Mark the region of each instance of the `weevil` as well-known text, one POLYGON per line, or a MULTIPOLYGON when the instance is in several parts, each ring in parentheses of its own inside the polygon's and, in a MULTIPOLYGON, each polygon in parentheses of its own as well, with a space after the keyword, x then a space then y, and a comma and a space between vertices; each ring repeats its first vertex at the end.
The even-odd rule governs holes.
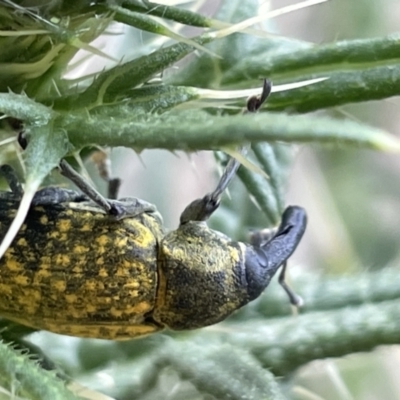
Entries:
MULTIPOLYGON (((43 189, 36 193, 29 213, 18 235, 0 262, 0 316, 31 327, 73 336, 109 339, 128 339, 152 333, 167 328, 174 330, 194 329, 217 323, 261 294, 281 265, 284 271, 286 261, 298 244, 306 227, 306 215, 302 208, 294 206, 286 208, 279 227, 273 237, 264 242, 258 238, 255 245, 233 241, 222 233, 209 229, 205 221, 218 208, 221 192, 226 185, 223 176, 215 192, 193 202, 183 211, 178 229, 165 234, 162 225, 162 220, 154 206, 139 199, 123 199, 112 203, 126 213, 121 219, 112 217, 101 207, 82 194, 70 190, 53 187, 43 189)), ((0 193, 0 234, 4 236, 18 207, 21 196, 18 185, 11 179, 13 191, 0 193)), ((296 298, 288 289, 294 303, 296 298)))
MULTIPOLYGON (((14 241, 0 261, 0 316, 30 327, 73 336, 120 340, 138 337, 168 328, 174 330, 196 329, 217 323, 261 294, 281 266, 280 282, 294 304, 299 304, 299 299, 284 282, 286 262, 298 245, 306 226, 306 213, 301 207, 293 206, 287 207, 282 216, 280 225, 272 237, 260 234, 254 242, 249 244, 234 241, 222 233, 210 229, 205 222, 217 209, 222 195, 239 166, 238 161, 230 159, 214 191, 188 205, 181 215, 179 228, 165 234, 161 217, 153 205, 142 200, 133 198, 114 200, 104 199, 64 162, 60 164, 61 171, 83 189, 84 194, 56 187, 45 188, 36 193, 26 219, 14 241)), ((4 236, 13 219, 22 196, 22 188, 9 166, 0 168, 12 191, 0 193, 0 236, 4 236)))

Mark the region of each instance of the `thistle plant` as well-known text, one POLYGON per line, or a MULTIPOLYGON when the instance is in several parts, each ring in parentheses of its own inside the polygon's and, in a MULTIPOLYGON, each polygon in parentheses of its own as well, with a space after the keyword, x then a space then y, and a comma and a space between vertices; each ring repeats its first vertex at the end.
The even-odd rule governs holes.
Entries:
MULTIPOLYGON (((268 21, 273 17, 324 1, 311 0, 262 14, 257 0, 222 1, 212 18, 205 16, 197 7, 164 5, 143 0, 29 2, 0 0, 0 64, 1 162, 15 165, 24 175, 24 196, 13 224, 0 246, 0 255, 4 254, 23 222, 34 194, 50 175, 56 180, 56 169, 63 158, 78 166, 92 153, 104 148, 127 147, 139 153, 146 149, 182 150, 186 152, 214 151, 216 165, 226 163, 226 155, 238 158, 243 164, 237 173, 241 181, 231 186, 231 199, 225 198, 219 215, 211 221, 212 227, 242 239, 250 228, 276 227, 285 205, 285 192, 294 149, 298 146, 328 147, 332 153, 341 148, 396 154, 400 152, 400 141, 388 131, 332 112, 345 104, 385 99, 399 93, 400 69, 398 61, 400 35, 396 34, 366 39, 343 40, 320 45, 268 33, 268 21), (273 83, 273 92, 258 114, 244 114, 242 110, 247 96, 259 94, 265 77, 273 83), (123 57, 108 54, 97 43, 106 41, 116 29, 126 52, 123 57), (93 72, 81 72, 81 65, 95 58, 102 61, 101 68, 93 72), (17 142, 22 132, 29 145, 23 152, 17 142), (245 158, 237 151, 240 146, 250 147, 245 158), (187 27, 196 29, 197 35, 189 35, 187 27)), ((400 294, 396 268, 372 271, 359 270, 350 276, 320 276, 308 272, 292 278, 291 284, 304 300, 304 305, 295 316, 282 290, 274 284, 258 299, 218 325, 193 332, 159 334, 127 342, 111 342, 82 339, 68 339, 42 333, 2 320, 0 351, 0 398, 46 399, 103 398, 133 399, 282 399, 293 395, 294 377, 299 368, 312 361, 370 351, 379 345, 399 344, 400 294), (60 355, 48 349, 47 342, 63 350, 60 355)))

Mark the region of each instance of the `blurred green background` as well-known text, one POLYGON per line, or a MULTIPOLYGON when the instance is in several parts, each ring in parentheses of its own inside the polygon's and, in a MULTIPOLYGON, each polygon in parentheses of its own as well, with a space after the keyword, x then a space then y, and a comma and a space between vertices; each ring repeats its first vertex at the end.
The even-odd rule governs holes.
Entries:
MULTIPOLYGON (((295 277, 304 274, 340 276, 363 271, 376 271, 399 264, 400 214, 400 163, 397 156, 360 149, 347 149, 336 146, 323 147, 315 145, 297 147, 286 195, 286 204, 297 204, 306 208, 309 216, 309 225, 304 239, 290 262, 291 275, 295 277)), ((170 333, 163 333, 129 342, 117 343, 64 337, 44 332, 31 334, 30 340, 39 346, 49 358, 62 366, 70 377, 87 386, 121 400, 140 399, 223 399, 200 392, 199 387, 184 379, 172 369, 165 369, 155 378, 146 370, 148 356, 170 341, 170 333)), ((172 229, 177 226, 180 213, 189 202, 213 189, 217 178, 214 155, 209 151, 196 154, 174 153, 158 150, 146 150, 139 155, 130 150, 118 148, 110 151, 113 175, 123 178, 120 196, 136 196, 154 203, 164 217, 166 227, 172 229)), ((312 362, 296 371, 290 378, 281 382, 287 397, 298 400, 314 399, 341 400, 400 399, 400 384, 397 376, 400 369, 400 353, 397 345, 377 349, 370 353, 349 355, 343 358, 312 362)), ((395 0, 332 0, 324 4, 291 13, 268 22, 269 30, 283 36, 320 44, 345 39, 368 38, 387 35, 399 29, 400 3, 395 0)), ((343 106, 322 113, 361 121, 399 135, 397 109, 400 104, 396 97, 386 100, 343 106)), ((106 52, 117 58, 134 53, 135 46, 154 38, 135 29, 115 25, 111 30, 124 34, 102 36, 97 44, 106 52)), ((247 191, 236 181, 231 191, 231 198, 224 201, 240 208, 247 191)), ((260 7, 274 9, 296 3, 295 1, 260 1, 260 7)), ((217 7, 215 1, 201 3, 200 11, 210 16, 217 7)), ((79 73, 102 69, 105 65, 91 60, 79 73)), ((172 334, 176 341, 190 343, 190 333, 172 334)), ((85 166, 95 181, 97 171, 88 159, 85 166)), ((217 225, 227 215, 224 210, 210 223, 217 225)), ((214 330, 225 329, 217 326, 205 329, 214 330)), ((98 393, 93 398, 102 398, 98 393)))

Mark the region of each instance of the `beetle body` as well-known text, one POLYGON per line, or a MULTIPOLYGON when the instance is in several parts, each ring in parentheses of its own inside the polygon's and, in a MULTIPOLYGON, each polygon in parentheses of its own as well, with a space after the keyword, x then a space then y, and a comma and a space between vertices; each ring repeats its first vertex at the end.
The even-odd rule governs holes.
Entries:
MULTIPOLYGON (((225 235, 209 229, 204 221, 186 221, 176 230, 164 235, 162 220, 156 209, 137 199, 125 199, 118 203, 129 210, 141 209, 139 213, 115 221, 101 208, 78 193, 58 188, 47 188, 36 194, 26 220, 12 244, 0 261, 0 315, 23 325, 67 335, 108 339, 128 339, 152 333, 167 327, 176 330, 200 328, 218 322, 260 294, 278 268, 294 250, 305 228, 305 213, 298 207, 289 208, 289 219, 300 216, 301 224, 286 221, 283 225, 292 229, 292 239, 289 232, 277 233, 273 239, 256 247, 233 241, 225 235), (264 255, 263 248, 271 244, 277 248, 264 255), (278 245, 280 237, 286 241, 278 245), (148 211, 142 211, 143 203, 148 211)), ((4 236, 14 217, 20 200, 13 192, 3 192, 0 196, 0 234, 4 236)))
MULTIPOLYGON (((41 193, 39 192, 22 228, 0 263, 0 315, 28 326, 74 336, 106 338, 112 339, 133 337, 157 331, 159 326, 146 320, 146 315, 153 311, 157 287, 157 248, 162 236, 161 220, 157 213, 145 213, 118 221, 113 220, 99 207, 87 201, 79 201, 78 194, 74 200, 55 204, 41 204, 41 193)), ((0 232, 4 235, 20 202, 9 193, 3 193, 0 202, 0 232)))

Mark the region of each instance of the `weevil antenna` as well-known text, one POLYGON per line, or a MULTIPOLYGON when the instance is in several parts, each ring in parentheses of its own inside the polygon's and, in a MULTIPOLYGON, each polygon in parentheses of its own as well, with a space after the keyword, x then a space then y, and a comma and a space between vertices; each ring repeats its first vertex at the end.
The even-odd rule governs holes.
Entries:
POLYGON ((262 92, 260 96, 254 96, 250 97, 247 101, 247 112, 250 113, 254 113, 258 111, 262 105, 270 95, 272 88, 272 84, 270 80, 264 79, 263 82, 263 87, 262 92))
MULTIPOLYGON (((219 200, 224 191, 226 190, 229 184, 235 175, 237 171, 240 166, 240 162, 234 158, 230 158, 222 175, 221 176, 216 188, 210 195, 215 201, 219 200)), ((239 153, 244 154, 247 150, 243 148, 240 148, 239 153)))
MULTIPOLYGON (((195 200, 187 206, 180 216, 180 223, 183 224, 192 221, 206 221, 219 206, 222 195, 235 175, 240 166, 240 162, 233 158, 230 158, 215 190, 209 194, 200 199, 195 200)), ((248 99, 246 107, 246 112, 251 113, 256 113, 265 101, 271 92, 272 86, 271 82, 264 78, 262 92, 260 96, 253 96, 248 99)), ((245 154, 247 150, 247 146, 242 146, 239 150, 240 154, 245 154)))

